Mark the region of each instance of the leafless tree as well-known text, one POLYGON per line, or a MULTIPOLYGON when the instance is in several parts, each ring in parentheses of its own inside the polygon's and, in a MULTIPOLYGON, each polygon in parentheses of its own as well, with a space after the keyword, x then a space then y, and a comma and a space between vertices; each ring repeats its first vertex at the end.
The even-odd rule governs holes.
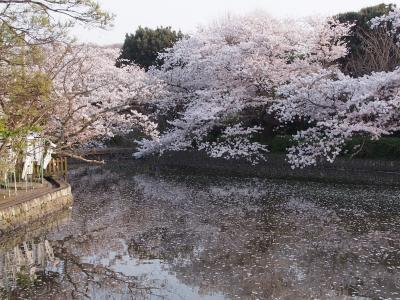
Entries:
POLYGON ((345 72, 356 76, 360 76, 374 72, 389 71, 393 71, 400 63, 400 49, 392 36, 390 36, 384 28, 378 28, 374 30, 367 30, 360 28, 356 34, 358 39, 361 41, 359 54, 350 54, 350 57, 347 63, 344 67, 345 72))

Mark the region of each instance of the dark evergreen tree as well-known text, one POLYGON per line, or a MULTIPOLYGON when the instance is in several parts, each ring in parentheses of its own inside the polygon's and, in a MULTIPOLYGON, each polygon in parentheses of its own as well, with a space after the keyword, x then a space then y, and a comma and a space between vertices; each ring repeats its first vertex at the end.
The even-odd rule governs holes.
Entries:
POLYGON ((117 61, 117 66, 120 66, 134 62, 147 70, 151 66, 158 66, 162 64, 162 60, 158 59, 158 54, 168 48, 172 47, 174 43, 183 37, 183 35, 180 31, 176 32, 169 27, 160 27, 154 30, 146 27, 145 28, 139 27, 134 34, 126 34, 125 41, 121 50, 121 54, 117 61))

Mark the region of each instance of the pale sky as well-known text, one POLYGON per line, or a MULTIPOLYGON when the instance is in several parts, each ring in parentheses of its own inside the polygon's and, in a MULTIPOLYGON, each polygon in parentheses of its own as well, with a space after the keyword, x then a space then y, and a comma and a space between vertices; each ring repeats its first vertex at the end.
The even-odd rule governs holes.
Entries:
POLYGON ((243 14, 260 10, 276 17, 300 17, 312 15, 323 15, 321 16, 333 15, 341 12, 356 11, 364 7, 384 3, 393 3, 400 6, 400 0, 386 1, 380 0, 270 0, 98 0, 104 9, 116 15, 116 17, 113 28, 107 31, 96 29, 88 30, 81 28, 76 28, 73 33, 77 37, 80 42, 86 42, 104 45, 118 43, 123 43, 124 39, 126 33, 133 33, 139 25, 146 27, 155 28, 158 26, 170 26, 174 29, 180 29, 185 33, 190 33, 194 31, 198 25, 205 24, 211 21, 227 14, 243 14))

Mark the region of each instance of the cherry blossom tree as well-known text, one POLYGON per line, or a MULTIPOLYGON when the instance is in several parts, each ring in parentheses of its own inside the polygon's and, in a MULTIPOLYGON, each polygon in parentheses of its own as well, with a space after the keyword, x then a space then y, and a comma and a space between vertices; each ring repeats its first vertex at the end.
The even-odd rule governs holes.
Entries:
POLYGON ((49 99, 51 82, 46 73, 41 70, 40 66, 43 62, 42 48, 55 43, 70 43, 72 39, 69 34, 69 30, 76 24, 105 28, 111 25, 113 16, 101 9, 97 1, 91 0, 0 0, 0 71, 1 75, 0 84, 0 162, 12 162, 6 168, 0 167, 0 172, 7 173, 9 169, 15 167, 16 153, 26 152, 28 136, 41 132, 45 125, 49 114, 51 103, 49 99))
POLYGON ((392 36, 396 38, 397 38, 397 43, 400 47, 400 9, 394 6, 391 6, 391 11, 387 14, 374 18, 370 21, 371 25, 371 28, 377 28, 381 27, 386 29, 388 35, 392 36))
MULTIPOLYGON (((277 114, 282 122, 290 122, 299 117, 309 121, 310 127, 306 130, 298 132, 294 137, 296 144, 289 151, 288 158, 293 167, 303 167, 316 164, 323 159, 333 162, 337 156, 343 152, 346 141, 355 136, 361 136, 365 139, 372 139, 377 140, 383 136, 392 134, 400 130, 400 69, 396 68, 393 72, 377 72, 357 78, 352 78, 336 70, 326 70, 299 77, 291 83, 281 87, 278 92, 284 100, 274 104, 271 110, 277 114)), ((371 26, 375 28, 381 26, 387 29, 387 34, 397 35, 400 27, 400 14, 398 9, 394 9, 387 15, 371 20, 371 26)))
POLYGON ((106 48, 85 45, 64 47, 60 44, 46 49, 46 63, 43 68, 43 72, 50 74, 53 82, 53 90, 51 96, 52 108, 49 112, 48 120, 44 132, 56 145, 56 151, 61 154, 69 156, 75 156, 75 150, 81 146, 93 142, 100 143, 106 139, 115 135, 127 133, 136 127, 142 128, 147 135, 152 136, 157 136, 157 125, 146 116, 133 109, 132 105, 144 102, 157 95, 162 86, 157 80, 153 80, 146 72, 133 64, 119 69, 115 65, 115 60, 118 56, 120 49, 106 48))
POLYGON ((159 56, 165 62, 161 69, 154 69, 150 72, 166 83, 168 93, 165 97, 159 98, 156 104, 161 115, 173 110, 173 118, 168 121, 169 126, 158 139, 142 141, 140 151, 135 155, 138 157, 155 152, 161 153, 166 150, 184 150, 193 148, 206 150, 212 157, 246 157, 253 161, 259 159, 266 150, 262 145, 251 141, 251 135, 261 129, 257 127, 246 128, 239 116, 247 109, 264 110, 271 100, 276 99, 278 87, 294 80, 300 76, 332 68, 336 69, 334 62, 348 52, 341 38, 348 33, 350 26, 338 23, 335 19, 326 19, 278 20, 262 14, 256 14, 241 17, 230 17, 206 27, 200 28, 197 33, 176 43, 174 47, 159 56), (218 141, 210 140, 210 133, 217 128, 222 134, 218 141))
POLYGON ((317 164, 320 159, 326 159, 331 162, 341 153, 346 141, 355 136, 364 136, 365 138, 378 139, 382 136, 392 134, 400 129, 400 100, 399 96, 400 69, 390 72, 381 72, 357 78, 352 78, 341 73, 327 71, 301 78, 296 82, 283 87, 279 90, 286 99, 275 104, 271 109, 279 115, 281 122, 289 122, 299 117, 309 120, 310 128, 299 132, 293 137, 297 144, 289 150, 289 162, 296 167, 303 167, 317 164))

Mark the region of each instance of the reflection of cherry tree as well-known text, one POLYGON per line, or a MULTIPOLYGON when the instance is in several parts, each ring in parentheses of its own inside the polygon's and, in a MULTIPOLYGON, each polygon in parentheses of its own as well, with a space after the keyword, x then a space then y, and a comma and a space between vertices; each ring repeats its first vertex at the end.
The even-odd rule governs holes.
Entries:
POLYGON ((22 229, 19 231, 13 232, 12 236, 4 235, 0 241, 0 267, 1 289, 2 293, 15 295, 20 291, 29 287, 40 283, 43 277, 55 272, 60 269, 61 261, 54 254, 54 250, 50 242, 44 236, 50 231, 66 225, 70 221, 71 215, 69 210, 59 212, 40 221, 33 222, 30 226, 28 231, 22 229))
POLYGON ((35 241, 24 242, 23 244, 4 254, 4 265, 0 266, 6 278, 11 280, 4 281, 4 290, 9 290, 8 294, 31 299, 44 299, 37 296, 46 293, 46 298, 53 299, 76 299, 98 297, 111 294, 120 296, 120 299, 132 299, 133 296, 145 299, 149 295, 153 294, 157 287, 147 286, 142 285, 143 278, 138 278, 134 276, 127 276, 102 265, 82 262, 80 257, 70 253, 64 243, 71 242, 68 238, 60 242, 51 242, 44 240, 39 242, 35 241))
MULTIPOLYGON (((229 298, 256 298, 265 299, 288 298, 320 298, 357 295, 394 297, 399 287, 397 252, 400 248, 399 237, 394 225, 399 221, 397 212, 384 209, 386 202, 396 201, 398 191, 377 190, 372 188, 348 186, 333 187, 321 184, 303 184, 256 180, 214 179, 212 183, 207 179, 200 177, 153 177, 139 174, 132 179, 123 177, 118 180, 111 180, 108 186, 104 178, 112 178, 118 174, 98 168, 83 176, 82 186, 76 185, 77 197, 82 193, 86 203, 79 206, 81 220, 77 229, 82 234, 62 246, 75 256, 96 257, 95 261, 107 261, 107 265, 117 265, 123 261, 127 264, 146 263, 161 260, 168 272, 174 275, 184 285, 194 287, 200 295, 223 294, 229 298), (109 191, 113 191, 113 199, 104 200, 104 190, 91 189, 90 182, 109 191), (106 201, 112 209, 97 206, 98 201, 106 201), (91 195, 90 199, 86 199, 88 189, 91 195), (110 258, 109 252, 118 254, 110 258), (364 211, 366 204, 371 212, 364 211)), ((170 286, 165 282, 166 289, 170 286)))
POLYGON ((43 223, 34 224, 32 232, 22 232, 20 237, 17 232, 13 237, 1 241, 0 275, 2 280, 2 291, 5 297, 14 297, 27 299, 46 299, 57 300, 91 298, 101 297, 112 294, 120 299, 131 299, 135 296, 139 299, 147 299, 149 295, 157 295, 158 286, 144 277, 128 276, 98 262, 94 263, 82 261, 82 255, 87 254, 87 256, 93 255, 93 249, 97 253, 103 253, 103 258, 107 256, 108 250, 118 251, 122 250, 119 241, 111 241, 115 244, 107 243, 108 247, 88 248, 88 245, 96 245, 93 238, 97 231, 92 230, 90 234, 83 234, 78 238, 62 234, 69 231, 69 226, 64 225, 70 221, 70 214, 61 213, 43 223), (50 240, 45 237, 50 235, 48 231, 52 231, 51 237, 59 236, 59 240, 50 240))
MULTIPOLYGON (((67 238, 61 241, 55 242, 55 254, 63 263, 64 268, 61 275, 66 279, 62 283, 62 290, 69 290, 64 299, 89 298, 99 299, 103 297, 112 295, 121 299, 131 299, 134 297, 141 299, 147 299, 149 295, 157 294, 158 288, 156 284, 146 280, 146 278, 141 278, 134 276, 128 276, 109 267, 103 264, 98 261, 94 262, 85 262, 81 259, 82 254, 78 255, 73 254, 72 246, 78 249, 84 249, 86 243, 94 243, 89 234, 76 240, 72 238, 67 238)), ((107 248, 108 252, 113 248, 107 248)))
MULTIPOLYGON (((302 185, 257 181, 215 183, 206 187, 194 177, 186 183, 173 178, 163 180, 140 176, 135 181, 147 200, 165 207, 164 214, 169 215, 169 211, 173 210, 176 221, 163 224, 164 239, 159 243, 159 235, 150 230, 148 235, 141 235, 142 250, 158 241, 159 256, 169 261, 171 268, 179 279, 187 285, 198 287, 204 295, 221 292, 232 298, 247 297, 266 299, 302 297, 307 298, 320 298, 338 295, 385 295, 389 297, 395 294, 400 285, 400 281, 392 273, 398 267, 397 254, 400 244, 395 241, 398 233, 394 232, 390 221, 387 227, 381 228, 381 218, 388 220, 386 216, 374 219, 364 212, 345 207, 347 202, 354 206, 360 201, 365 204, 365 199, 376 199, 381 192, 359 188, 356 195, 345 187, 341 187, 344 191, 322 185, 302 185), (348 214, 361 214, 358 225, 348 214), (360 230, 365 218, 369 220, 368 229, 360 230), (332 207, 319 206, 325 202, 333 203, 332 207), (187 247, 179 248, 183 243, 187 247), (289 197, 288 201, 282 200, 289 197)), ((389 193, 384 201, 393 201, 396 197, 396 193, 389 193)), ((380 204, 376 202, 371 209, 381 211, 380 204)), ((399 222, 396 218, 391 222, 399 222)))
POLYGON ((79 168, 71 175, 76 199, 71 224, 47 235, 56 258, 60 260, 60 270, 46 286, 51 299, 65 299, 89 297, 96 299, 113 296, 121 299, 155 297, 193 299, 215 295, 232 299, 290 299, 295 298, 318 299, 357 295, 367 297, 394 298, 400 287, 399 262, 400 236, 398 232, 400 209, 397 203, 399 190, 359 186, 332 186, 314 183, 298 183, 257 179, 209 178, 190 176, 162 176, 136 175, 128 172, 126 166, 118 173, 102 168, 79 168), (179 293, 188 289, 190 294, 179 293))

